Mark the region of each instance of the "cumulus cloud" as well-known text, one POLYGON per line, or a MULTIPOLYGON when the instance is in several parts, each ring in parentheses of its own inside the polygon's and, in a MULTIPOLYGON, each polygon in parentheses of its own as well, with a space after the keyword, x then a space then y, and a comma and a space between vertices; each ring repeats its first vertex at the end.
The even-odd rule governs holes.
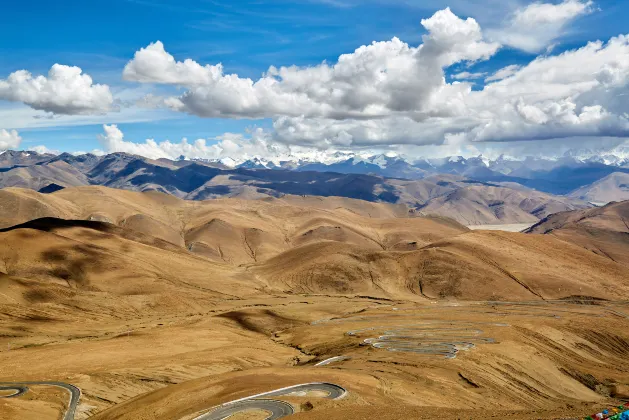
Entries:
POLYGON ((143 156, 154 159, 164 158, 171 159, 176 159, 182 156, 189 158, 218 159, 229 157, 244 160, 255 157, 275 156, 285 153, 291 153, 288 146, 270 143, 267 138, 267 134, 261 129, 253 129, 248 137, 241 134, 227 133, 213 139, 210 143, 205 139, 200 139, 190 142, 185 138, 178 142, 172 142, 168 140, 158 142, 152 139, 148 139, 141 143, 125 140, 123 132, 115 125, 103 125, 104 133, 98 136, 105 153, 123 152, 143 156))
POLYGON ((350 118, 379 118, 402 112, 413 112, 419 118, 450 111, 437 106, 444 105, 437 97, 446 86, 443 69, 458 62, 471 62, 488 59, 497 51, 500 45, 484 41, 479 24, 472 18, 462 20, 446 8, 421 21, 428 33, 423 36, 423 44, 413 47, 397 38, 360 47, 352 53, 341 55, 334 65, 325 63, 310 67, 272 67, 257 81, 232 74, 224 74, 222 65, 202 65, 190 60, 178 61, 164 49, 163 44, 158 41, 138 51, 124 69, 123 75, 126 80, 148 83, 180 85, 188 89, 182 96, 167 99, 166 104, 173 109, 205 117, 261 118, 285 116, 341 119, 350 118))
POLYGON ((462 61, 476 61, 489 59, 500 48, 499 44, 485 41, 479 24, 473 18, 461 19, 452 13, 450 9, 446 8, 435 13, 431 18, 422 20, 421 24, 429 33, 422 37, 423 45, 419 46, 425 58, 434 58, 441 67, 446 67, 462 61))
MULTIPOLYGON (((488 85, 481 91, 471 93, 469 102, 476 112, 490 111, 493 115, 492 124, 485 124, 485 133, 491 141, 505 135, 497 130, 501 125, 510 124, 517 130, 519 125, 524 124, 527 128, 522 135, 534 132, 541 136, 599 135, 622 136, 627 134, 627 103, 620 98, 627 93, 629 78, 629 36, 620 36, 611 39, 608 43, 592 42, 581 48, 550 57, 540 57, 507 78, 488 85)), ((487 138, 479 134, 481 139, 487 138)))
POLYGON ((278 141, 290 143, 303 143, 322 146, 361 147, 382 144, 444 144, 455 134, 469 142, 523 140, 546 138, 589 136, 627 136, 629 132, 626 114, 628 105, 621 100, 627 88, 627 76, 617 64, 612 71, 605 65, 597 72, 596 67, 606 60, 614 60, 615 55, 625 56, 626 39, 615 39, 604 47, 600 44, 592 44, 582 49, 557 57, 537 60, 509 78, 486 87, 481 91, 459 91, 462 109, 457 115, 418 121, 410 117, 400 116, 366 121, 353 119, 342 120, 295 117, 284 117, 277 119, 274 124, 275 135, 278 141), (582 70, 567 77, 576 67, 582 70), (597 74, 599 80, 593 79, 591 74, 597 74), (552 72, 562 68, 566 71, 552 72))
POLYGON ((207 85, 217 80, 223 76, 223 71, 222 64, 203 66, 188 58, 182 62, 177 62, 174 57, 165 51, 163 43, 158 41, 136 52, 133 59, 125 67, 123 71, 123 78, 126 80, 148 83, 160 83, 182 85, 188 86, 195 85, 207 85))
POLYGON ((321 146, 334 145, 341 147, 369 147, 379 144, 418 145, 445 144, 454 134, 468 142, 486 142, 603 136, 618 137, 629 136, 629 105, 625 99, 629 91, 629 36, 620 36, 611 39, 608 43, 592 42, 579 49, 568 51, 556 56, 540 57, 523 67, 512 66, 502 69, 491 77, 494 82, 487 85, 481 90, 472 91, 466 83, 454 83, 441 88, 439 98, 453 112, 425 119, 414 118, 413 114, 392 116, 372 120, 352 119, 338 120, 327 118, 292 117, 286 116, 275 119, 273 127, 277 141, 293 144, 298 143, 321 146))
POLYGON ((0 79, 0 99, 4 100, 24 103, 34 109, 59 114, 73 115, 82 114, 95 114, 104 113, 112 109, 113 98, 108 85, 94 84, 90 76, 82 73, 81 68, 54 64, 46 76, 34 76, 26 70, 22 70, 12 73, 5 79, 0 79))
MULTIPOLYGON (((302 145, 291 145, 278 142, 273 133, 257 128, 249 130, 246 134, 238 133, 226 133, 211 139, 200 139, 190 142, 185 138, 178 142, 167 140, 159 142, 149 139, 139 143, 126 140, 121 130, 115 125, 103 125, 104 133, 98 136, 104 150, 92 151, 92 153, 101 155, 105 153, 122 152, 143 156, 154 159, 166 158, 175 160, 182 156, 188 159, 203 159, 223 161, 226 165, 241 163, 250 159, 259 158, 278 163, 282 161, 299 159, 309 161, 325 162, 338 158, 337 151, 342 156, 348 156, 340 148, 330 147, 324 149, 302 145)), ((370 156, 381 151, 381 149, 365 150, 366 154, 370 156)))
POLYGON ((531 53, 536 53, 546 49, 551 49, 555 42, 564 32, 568 24, 579 17, 593 12, 593 2, 589 0, 566 0, 558 4, 536 2, 515 11, 502 29, 489 31, 489 36, 502 44, 531 53))
POLYGON ((12 130, 0 129, 0 151, 2 151, 19 148, 22 139, 21 138, 16 130, 12 130))
POLYGON ((473 129, 476 123, 466 117, 452 118, 447 118, 447 124, 443 124, 443 119, 431 119, 423 121, 417 121, 407 116, 396 116, 394 117, 368 120, 352 119, 339 120, 323 118, 281 117, 275 120, 273 126, 273 137, 276 141, 287 144, 298 144, 321 148, 370 148, 393 144, 398 145, 411 144, 420 145, 443 144, 446 137, 451 134, 473 129))
MULTIPOLYGON (((410 46, 397 38, 360 47, 352 53, 343 55, 333 64, 324 63, 310 67, 272 67, 257 81, 223 73, 221 65, 202 65, 190 60, 178 61, 158 42, 138 51, 125 69, 125 79, 148 83, 158 83, 182 86, 187 90, 179 97, 151 99, 177 110, 205 117, 273 118, 273 129, 267 132, 261 131, 239 140, 246 151, 249 144, 264 145, 261 153, 268 153, 268 147, 303 147, 322 150, 444 144, 600 136, 620 137, 629 135, 627 94, 629 78, 629 36, 617 36, 606 43, 598 41, 558 55, 542 55, 525 65, 510 65, 499 70, 485 79, 487 85, 475 91, 469 81, 486 75, 468 71, 455 74, 453 83, 446 82, 445 70, 458 63, 469 64, 488 59, 500 48, 499 44, 486 41, 480 26, 472 19, 461 19, 446 8, 421 22, 427 32, 418 46, 410 46)), ((535 3, 515 13, 511 20, 514 25, 537 24, 544 28, 555 28, 554 36, 560 33, 570 19, 589 12, 592 6, 588 1, 566 0, 558 5, 535 3)), ((218 156, 212 144, 200 142, 126 144, 121 138, 110 147, 128 147, 131 153, 143 147, 161 157, 185 155, 218 156)), ((528 33, 537 32, 530 27, 528 33)))
POLYGON ((57 155, 61 153, 59 150, 49 149, 47 146, 43 145, 36 145, 38 146, 31 147, 27 150, 32 151, 33 151, 39 154, 52 154, 57 155))

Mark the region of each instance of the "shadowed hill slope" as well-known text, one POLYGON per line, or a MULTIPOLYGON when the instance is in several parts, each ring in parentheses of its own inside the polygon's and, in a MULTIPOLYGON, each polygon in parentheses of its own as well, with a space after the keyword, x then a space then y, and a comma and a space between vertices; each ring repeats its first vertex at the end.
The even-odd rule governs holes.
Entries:
POLYGON ((250 280, 233 278, 231 270, 194 255, 168 242, 140 233, 100 222, 74 221, 47 218, 33 221, 0 231, 0 270, 3 292, 0 296, 0 317, 7 318, 38 315, 51 318, 72 319, 80 311, 85 317, 114 316, 118 313, 132 314, 136 311, 158 311, 196 307, 201 308, 204 300, 246 295, 254 292, 260 287, 250 280), (38 305, 18 305, 21 300, 38 305))

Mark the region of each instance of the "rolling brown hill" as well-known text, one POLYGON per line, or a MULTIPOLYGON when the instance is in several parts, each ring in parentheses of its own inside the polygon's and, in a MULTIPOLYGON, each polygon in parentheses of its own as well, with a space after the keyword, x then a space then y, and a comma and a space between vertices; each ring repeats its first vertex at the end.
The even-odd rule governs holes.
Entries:
POLYGON ((618 263, 629 265, 629 200, 617 203, 611 203, 603 207, 593 209, 558 213, 550 216, 532 227, 527 232, 552 236, 577 245, 605 258, 618 263))
POLYGON ((437 214, 454 219, 466 225, 489 225, 515 223, 534 223, 551 214, 562 211, 580 209, 588 207, 587 203, 574 199, 552 195, 524 188, 506 188, 501 186, 481 185, 473 185, 460 188, 428 200, 426 204, 420 207, 420 211, 425 214, 437 214))
POLYGON ((391 252, 337 243, 316 243, 283 253, 261 265, 252 267, 252 271, 274 288, 279 288, 286 292, 331 294, 340 293, 393 297, 400 299, 421 296, 428 299, 517 300, 557 299, 575 296, 589 296, 604 299, 611 299, 629 295, 628 271, 626 267, 555 238, 504 232, 472 231, 420 247, 415 244, 397 252, 391 252))
POLYGON ((0 231, 0 273, 5 291, 0 297, 5 310, 4 317, 20 317, 19 313, 38 313, 42 316, 54 318, 71 315, 74 310, 111 315, 116 312, 125 313, 156 308, 163 310, 187 307, 202 299, 250 294, 255 291, 255 285, 233 278, 227 268, 212 263, 168 242, 131 230, 100 222, 43 218, 0 231), (15 306, 15 302, 27 304, 15 306), (210 276, 214 281, 208 282, 210 276))
MULTIPOLYGON (((228 284, 235 276, 248 283, 252 291, 361 295, 415 299, 437 299, 441 298, 514 300, 529 299, 551 299, 580 295, 609 298, 614 292, 629 296, 626 281, 626 268, 602 254, 597 255, 554 237, 501 232, 471 231, 453 220, 434 216, 420 216, 402 206, 332 197, 328 198, 290 196, 260 200, 221 199, 202 201, 187 201, 156 192, 140 193, 101 187, 78 187, 47 194, 18 189, 1 190, 0 226, 5 228, 43 217, 91 222, 108 228, 95 228, 91 225, 50 229, 44 235, 55 234, 53 243, 61 238, 78 241, 77 228, 88 238, 90 229, 99 231, 93 235, 103 241, 110 237, 112 243, 133 241, 132 246, 151 246, 156 255, 167 252, 179 271, 195 276, 182 261, 193 258, 196 265, 208 265, 201 272, 221 272, 225 289, 217 289, 220 293, 235 294, 228 284)), ((20 269, 7 274, 23 278, 52 279, 57 262, 38 259, 35 253, 14 253, 3 257, 9 261, 18 258, 24 265, 35 264, 34 271, 20 269), (41 264, 51 266, 46 273, 41 264)), ((31 231, 27 224, 4 233, 7 243, 20 243, 16 232, 31 231)), ((23 247, 29 248, 32 241, 48 240, 26 234, 23 247)), ((70 270, 64 261, 72 261, 76 257, 65 257, 59 261, 62 270, 70 270)), ((134 273, 142 270, 129 263, 125 263, 134 273)), ((97 272, 84 277, 98 279, 97 272)))
POLYGON ((422 245, 468 230, 452 220, 436 217, 417 217, 404 206, 373 203, 336 197, 327 198, 287 196, 280 199, 251 200, 221 199, 198 202, 181 200, 169 195, 153 192, 142 193, 99 187, 80 187, 66 189, 50 194, 40 194, 29 190, 13 189, 0 190, 2 197, 0 208, 0 227, 7 227, 41 217, 103 221, 127 228, 167 241, 214 260, 238 265, 264 260, 292 247, 316 241, 356 242, 378 249, 392 249, 413 241, 422 245))

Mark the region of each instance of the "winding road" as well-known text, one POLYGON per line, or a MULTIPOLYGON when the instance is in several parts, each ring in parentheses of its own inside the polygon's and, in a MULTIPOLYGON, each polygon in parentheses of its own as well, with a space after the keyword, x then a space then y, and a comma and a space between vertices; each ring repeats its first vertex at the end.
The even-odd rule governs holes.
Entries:
POLYGON ((269 413, 265 420, 272 420, 282 418, 294 414, 294 409, 290 404, 280 400, 267 399, 267 397, 296 396, 303 396, 310 392, 323 392, 328 394, 322 398, 331 399, 339 399, 344 397, 348 393, 345 389, 337 385, 329 383, 307 383, 288 387, 252 396, 222 404, 211 411, 195 418, 194 420, 223 420, 237 413, 254 410, 264 411, 269 413))
MULTIPOLYGON (((292 415, 295 411, 292 405, 286 402, 267 398, 268 397, 295 396, 304 396, 311 392, 321 392, 327 394, 321 398, 332 399, 341 399, 348 393, 345 389, 337 385, 329 383, 307 383, 288 387, 244 398, 226 403, 209 412, 195 418, 194 420, 222 420, 228 418, 237 413, 254 410, 263 411, 268 413, 266 420, 278 419, 292 415)), ((0 394, 0 398, 13 398, 21 396, 29 391, 29 385, 44 386, 52 386, 62 388, 70 393, 70 399, 67 410, 62 420, 74 420, 81 393, 80 389, 73 385, 61 382, 49 382, 26 382, 12 383, 0 382, 0 391, 15 391, 11 394, 7 395, 0 394)))
POLYGON ((261 399, 254 399, 252 400, 246 400, 234 404, 222 406, 215 410, 205 415, 196 418, 195 420, 221 420, 242 412, 251 410, 262 411, 269 413, 265 420, 270 420, 279 419, 294 414, 294 409, 290 404, 279 400, 261 399))
POLYGON ((51 382, 22 382, 12 383, 0 382, 0 390, 15 390, 16 393, 6 396, 0 396, 0 398, 13 398, 25 394, 29 390, 28 386, 31 385, 52 386, 62 388, 70 393, 70 399, 67 410, 62 420, 74 420, 76 409, 78 405, 81 393, 80 389, 73 385, 61 382, 49 381, 51 382))
POLYGON ((28 387, 24 386, 20 386, 14 385, 16 386, 0 386, 0 391, 16 391, 12 394, 6 395, 0 395, 0 398, 10 398, 17 397, 29 391, 28 387))

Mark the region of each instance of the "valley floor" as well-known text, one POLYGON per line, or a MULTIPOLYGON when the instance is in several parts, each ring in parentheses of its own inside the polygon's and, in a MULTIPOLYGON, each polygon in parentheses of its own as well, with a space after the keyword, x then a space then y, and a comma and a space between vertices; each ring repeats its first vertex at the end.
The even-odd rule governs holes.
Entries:
MULTIPOLYGON (((292 385, 323 381, 344 387, 349 395, 334 401, 312 392, 275 398, 289 403, 301 418, 315 419, 484 418, 579 418, 629 399, 629 304, 625 302, 435 302, 417 303, 356 297, 300 295, 270 295, 255 298, 213 301, 203 310, 148 316, 143 315, 67 323, 48 320, 13 323, 13 330, 28 329, 29 335, 0 335, 0 382, 58 380, 78 386, 82 392, 76 419, 157 419, 189 420, 225 402, 292 385), (335 356, 345 356, 322 367, 315 364, 335 356)), ((34 386, 20 398, 0 398, 0 419, 58 419, 67 408, 68 393, 47 386, 34 386)), ((250 418, 264 418, 264 412, 249 412, 250 418)))
POLYGON ((533 226, 536 223, 518 223, 514 224, 490 225, 472 225, 466 226, 472 230, 494 230, 512 232, 521 232, 533 226))

